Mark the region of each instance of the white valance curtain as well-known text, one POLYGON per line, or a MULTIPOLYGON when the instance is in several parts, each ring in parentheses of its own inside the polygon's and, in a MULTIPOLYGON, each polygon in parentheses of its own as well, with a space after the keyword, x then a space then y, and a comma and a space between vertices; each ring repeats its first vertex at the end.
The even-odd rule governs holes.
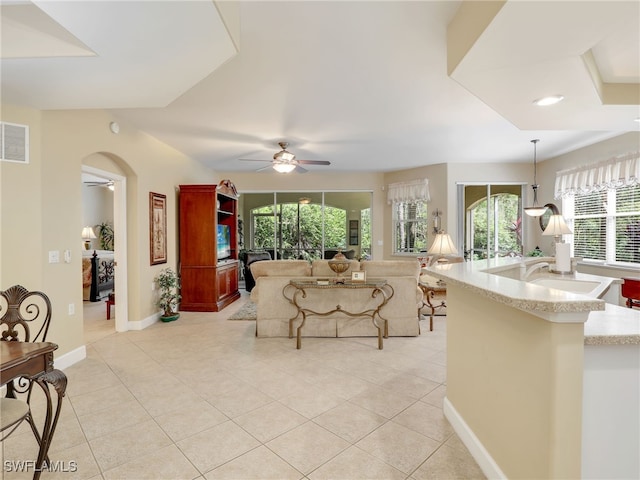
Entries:
POLYGON ((414 202, 421 201, 426 202, 430 201, 428 179, 425 178, 406 182, 393 183, 388 185, 387 200, 388 204, 391 204, 395 202, 414 202))
POLYGON ((557 172, 556 177, 554 198, 558 199, 572 195, 591 193, 591 192, 640 184, 640 152, 634 152, 597 163, 557 172))

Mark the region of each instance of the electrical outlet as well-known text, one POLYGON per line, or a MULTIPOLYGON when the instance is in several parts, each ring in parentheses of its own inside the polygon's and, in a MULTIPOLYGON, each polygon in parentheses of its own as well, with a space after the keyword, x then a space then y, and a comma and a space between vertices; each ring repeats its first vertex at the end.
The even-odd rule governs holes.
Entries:
POLYGON ((74 303, 70 303, 68 306, 68 314, 70 315, 74 315, 75 313, 75 305, 74 303))

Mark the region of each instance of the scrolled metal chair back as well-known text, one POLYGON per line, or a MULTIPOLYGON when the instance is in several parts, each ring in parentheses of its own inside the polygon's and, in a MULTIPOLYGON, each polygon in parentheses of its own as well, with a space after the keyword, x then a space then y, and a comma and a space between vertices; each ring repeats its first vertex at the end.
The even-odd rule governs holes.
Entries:
POLYGON ((46 340, 51 317, 51 304, 49 298, 44 293, 37 291, 29 291, 21 285, 14 285, 8 289, 0 292, 0 326, 1 336, 0 341, 10 341, 41 342, 46 340))

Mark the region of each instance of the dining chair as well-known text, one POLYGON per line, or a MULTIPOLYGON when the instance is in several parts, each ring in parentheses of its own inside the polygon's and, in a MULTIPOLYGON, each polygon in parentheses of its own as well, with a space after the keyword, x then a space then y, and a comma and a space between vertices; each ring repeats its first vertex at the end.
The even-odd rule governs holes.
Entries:
MULTIPOLYGON (((45 459, 49 464, 47 452, 60 415, 62 400, 66 389, 67 379, 63 372, 55 369, 50 370, 33 378, 19 377, 7 383, 5 397, 0 399, 1 416, 0 427, 0 441, 4 440, 16 430, 23 421, 27 420, 39 446, 39 452, 34 479, 40 477, 40 467, 45 459), (30 410, 34 384, 40 386, 47 400, 47 414, 41 433, 36 426, 30 410), (54 388, 58 394, 55 412, 51 411, 52 404, 50 387, 54 388), (26 394, 26 401, 21 399, 26 394)), ((20 285, 15 285, 0 293, 0 341, 13 342, 46 342, 52 314, 51 303, 47 295, 39 291, 30 291, 20 285)))

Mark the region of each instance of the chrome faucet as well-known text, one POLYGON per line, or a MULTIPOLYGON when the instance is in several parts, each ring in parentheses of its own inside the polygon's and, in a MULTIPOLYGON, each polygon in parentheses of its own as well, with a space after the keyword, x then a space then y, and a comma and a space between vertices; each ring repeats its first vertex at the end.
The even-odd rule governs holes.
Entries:
POLYGON ((547 267, 547 268, 551 265, 547 262, 538 262, 526 269, 526 265, 524 264, 521 265, 521 273, 520 277, 521 280, 525 280, 536 271, 543 268, 547 267))

